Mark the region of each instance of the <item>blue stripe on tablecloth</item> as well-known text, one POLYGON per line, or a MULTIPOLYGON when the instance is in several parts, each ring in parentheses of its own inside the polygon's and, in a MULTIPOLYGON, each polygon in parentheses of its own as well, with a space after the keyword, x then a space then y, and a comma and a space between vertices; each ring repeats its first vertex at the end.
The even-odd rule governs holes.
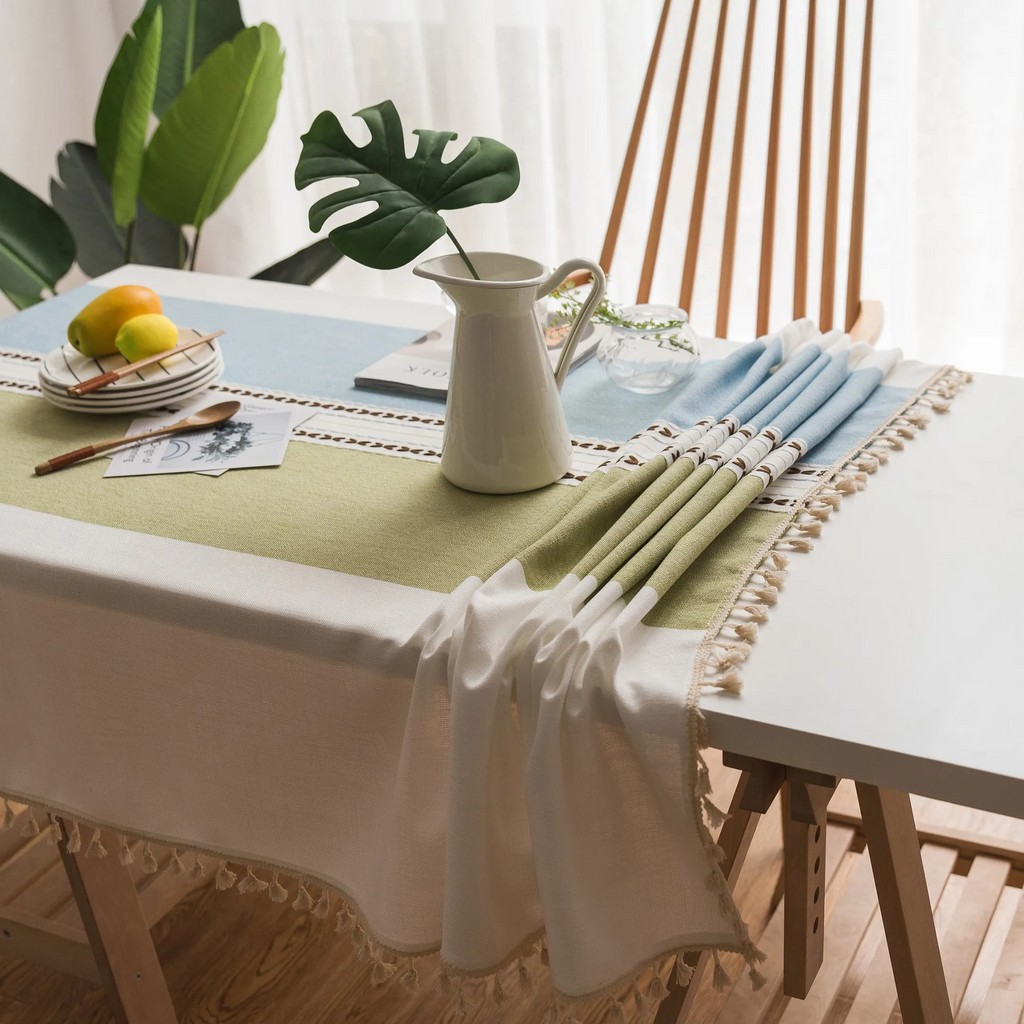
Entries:
MULTIPOLYGON (((169 296, 162 299, 165 313, 182 326, 227 331, 220 341, 225 361, 224 380, 234 383, 437 415, 443 414, 443 401, 354 389, 353 378, 366 366, 423 336, 419 330, 169 296)), ((714 401, 736 384, 731 378, 710 389, 700 387, 720 360, 703 360, 685 388, 659 395, 639 395, 614 386, 595 357, 570 374, 563 390, 563 401, 572 434, 622 441, 667 415, 684 427, 710 412, 714 401)), ((81 308, 104 290, 94 285, 84 285, 0 321, 0 346, 44 353, 65 341, 67 324, 81 308)), ((817 463, 835 449, 837 457, 858 439, 845 440, 852 432, 864 437, 909 395, 908 389, 880 387, 866 407, 812 453, 817 463)))

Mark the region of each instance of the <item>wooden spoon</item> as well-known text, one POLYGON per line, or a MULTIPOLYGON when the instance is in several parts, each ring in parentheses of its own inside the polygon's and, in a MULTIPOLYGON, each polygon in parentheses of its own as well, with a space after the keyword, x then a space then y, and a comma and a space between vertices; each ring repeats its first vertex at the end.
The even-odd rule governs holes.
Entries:
POLYGON ((35 466, 35 475, 45 475, 117 447, 162 435, 211 427, 227 421, 241 410, 241 402, 229 401, 207 407, 174 424, 144 433, 90 446, 61 455, 35 466))

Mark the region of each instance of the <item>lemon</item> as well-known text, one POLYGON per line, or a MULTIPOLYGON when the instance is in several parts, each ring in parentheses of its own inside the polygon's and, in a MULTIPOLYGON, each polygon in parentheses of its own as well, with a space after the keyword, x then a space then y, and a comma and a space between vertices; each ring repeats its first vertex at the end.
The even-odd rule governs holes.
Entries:
POLYGON ((130 363, 174 348, 178 341, 178 328, 169 318, 161 314, 152 313, 136 316, 126 321, 118 330, 115 340, 116 347, 130 363))
POLYGON ((70 323, 67 334, 69 341, 82 355, 93 358, 113 354, 118 350, 115 341, 118 332, 123 324, 131 318, 146 314, 162 314, 162 305, 159 296, 152 290, 143 286, 126 285, 109 289, 85 306, 70 323))

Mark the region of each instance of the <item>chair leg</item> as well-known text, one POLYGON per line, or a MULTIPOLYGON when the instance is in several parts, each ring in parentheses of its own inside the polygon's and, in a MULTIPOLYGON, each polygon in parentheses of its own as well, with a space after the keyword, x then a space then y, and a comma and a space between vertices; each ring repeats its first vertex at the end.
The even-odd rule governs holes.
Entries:
POLYGON ((66 839, 61 839, 59 848, 107 996, 110 1009, 118 1024, 177 1024, 177 1018, 131 876, 114 856, 87 858, 85 851, 68 853, 66 839))
POLYGON ((907 1024, 952 1024, 952 1016, 910 798, 907 794, 857 782, 856 786, 873 873, 903 1021, 907 1024))

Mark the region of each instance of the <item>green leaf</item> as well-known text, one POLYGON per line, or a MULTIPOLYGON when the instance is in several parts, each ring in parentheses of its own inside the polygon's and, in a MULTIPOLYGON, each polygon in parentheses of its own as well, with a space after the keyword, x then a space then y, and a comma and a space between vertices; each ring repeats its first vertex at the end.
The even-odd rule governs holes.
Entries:
POLYGON ((451 162, 441 162, 446 145, 457 137, 454 132, 417 130, 418 144, 414 156, 407 158, 402 124, 393 103, 389 100, 357 112, 371 130, 371 141, 361 148, 350 140, 333 113, 322 112, 302 139, 303 146, 295 173, 296 188, 303 189, 311 183, 337 176, 355 178, 357 182, 314 203, 309 212, 310 229, 318 231, 332 214, 359 203, 375 201, 378 207, 361 218, 333 229, 328 237, 346 256, 376 269, 392 269, 408 263, 448 230, 438 211, 503 201, 515 192, 521 179, 515 151, 492 139, 474 136, 451 162))
POLYGON ((264 146, 275 115, 285 59, 276 30, 267 23, 241 31, 232 42, 223 44, 204 61, 166 112, 146 151, 141 190, 143 200, 150 209, 172 222, 200 226, 217 209, 264 146))
POLYGON ((147 130, 155 92, 162 37, 162 9, 158 7, 141 40, 140 49, 125 90, 117 137, 111 182, 115 219, 119 225, 127 226, 134 220, 143 163, 147 130))
MULTIPOLYGON (((57 156, 59 180, 51 180, 50 190, 53 206, 71 228, 77 242, 77 261, 82 270, 90 276, 97 276, 124 264, 127 232, 114 218, 110 187, 101 170, 95 147, 82 142, 70 142, 57 156)), ((137 209, 132 250, 133 262, 175 268, 182 266, 187 253, 187 245, 178 226, 159 218, 139 202, 137 209)))
POLYGON ((0 288, 19 309, 41 300, 43 289, 54 290, 57 282, 70 268, 75 259, 75 243, 70 231, 57 212, 37 196, 0 171, 0 288))
POLYGON ((108 182, 112 179, 117 150, 117 143, 125 97, 137 63, 140 47, 137 39, 130 33, 125 35, 107 74, 100 96, 94 120, 94 132, 99 163, 108 182))
POLYGON ((340 261, 343 255, 329 239, 321 239, 254 275, 253 279, 274 281, 305 285, 311 285, 340 261))
POLYGON ((142 16, 151 15, 159 5, 164 13, 163 43, 154 106, 157 115, 162 118, 167 109, 207 56, 223 43, 229 41, 245 28, 239 6, 238 0, 147 0, 142 16))

